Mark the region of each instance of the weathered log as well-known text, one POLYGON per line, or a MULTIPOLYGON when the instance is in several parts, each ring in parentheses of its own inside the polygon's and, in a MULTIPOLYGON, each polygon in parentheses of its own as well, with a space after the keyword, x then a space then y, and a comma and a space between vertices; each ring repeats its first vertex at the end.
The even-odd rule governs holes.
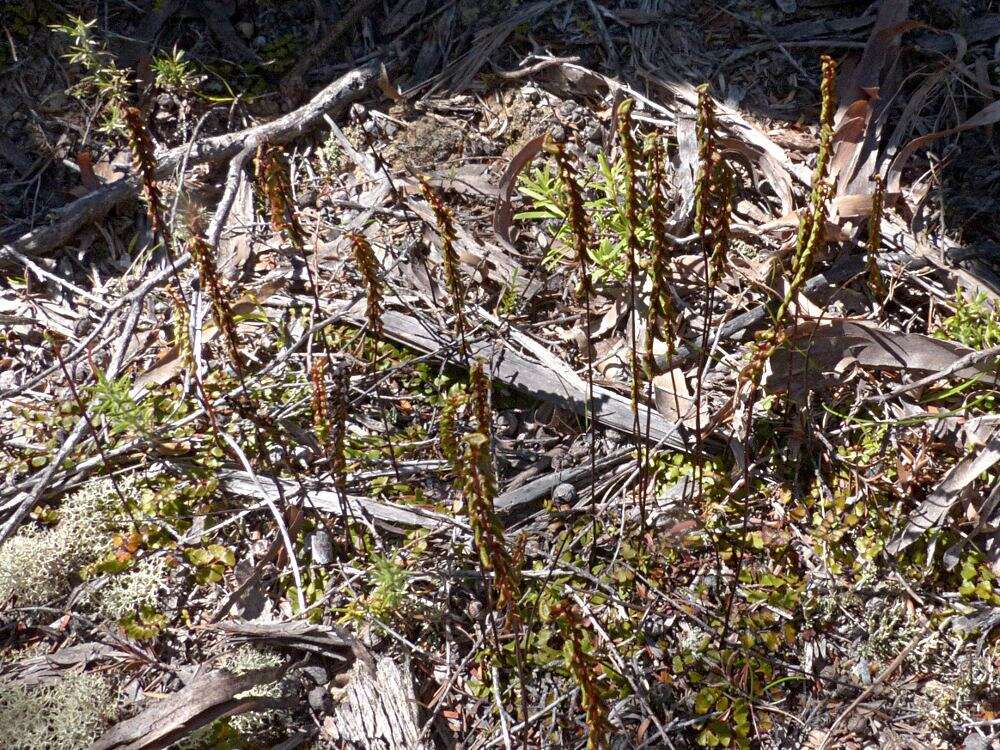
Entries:
POLYGON ((350 747, 359 750, 430 750, 430 743, 421 740, 417 704, 409 674, 388 658, 381 658, 373 672, 358 662, 342 695, 341 700, 333 715, 325 718, 321 734, 331 747, 350 747))

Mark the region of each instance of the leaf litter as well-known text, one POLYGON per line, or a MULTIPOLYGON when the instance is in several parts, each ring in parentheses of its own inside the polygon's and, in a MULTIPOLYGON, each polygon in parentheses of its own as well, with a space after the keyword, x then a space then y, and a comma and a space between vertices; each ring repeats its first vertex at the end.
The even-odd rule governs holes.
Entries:
POLYGON ((997 201, 995 25, 985 2, 854 5, 644 2, 634 9, 595 2, 396 4, 386 10, 360 0, 331 21, 322 2, 187 9, 169 2, 147 21, 137 5, 111 3, 104 18, 75 20, 26 4, 7 33, 0 160, 2 425, 0 724, 14 726, 31 699, 53 702, 50 743, 76 711, 93 747, 453 747, 991 747, 1000 695, 1000 652, 996 645, 996 401, 995 222, 967 205, 997 201), (74 542, 74 571, 52 571, 51 541, 81 522, 93 531, 74 542), (821 98, 820 52, 834 56, 839 84, 821 98), (981 194, 947 201, 975 167, 981 194), (106 89, 79 98, 63 88, 88 76, 106 89), (102 680, 82 701, 65 672, 102 680), (114 119, 130 106, 144 118, 152 153, 137 125, 114 119), (153 162, 144 179, 120 179, 137 157, 153 162), (123 90, 109 65, 138 63, 123 90), (39 52, 76 46, 76 63, 39 52), (816 123, 821 110, 834 112, 826 135, 816 123))

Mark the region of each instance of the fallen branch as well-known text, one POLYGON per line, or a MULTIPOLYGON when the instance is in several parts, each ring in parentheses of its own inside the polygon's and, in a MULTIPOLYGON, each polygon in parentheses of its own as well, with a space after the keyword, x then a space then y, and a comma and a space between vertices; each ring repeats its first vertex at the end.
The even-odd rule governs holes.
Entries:
POLYGON ((280 667, 251 671, 241 675, 234 675, 224 671, 212 671, 198 677, 183 689, 152 704, 136 716, 116 724, 91 746, 91 750, 158 750, 169 746, 197 729, 218 719, 268 707, 274 700, 266 697, 246 697, 246 692, 258 686, 274 682, 284 674, 285 667, 280 667))
MULTIPOLYGON (((485 360, 491 378, 500 381, 535 398, 555 404, 580 415, 586 415, 588 398, 576 383, 546 366, 534 362, 515 352, 500 339, 490 338, 484 341, 469 342, 469 358, 485 360)), ((388 311, 383 314, 382 323, 385 337, 416 351, 443 359, 453 344, 451 338, 431 329, 429 324, 395 311, 388 311)), ((670 421, 643 405, 639 405, 639 425, 648 425, 648 433, 644 427, 637 436, 654 443, 660 443, 674 450, 691 451, 694 442, 689 430, 682 425, 670 421)), ((635 434, 634 417, 629 399, 604 388, 594 387, 594 420, 629 436, 635 434)), ((344 319, 354 325, 363 326, 363 318, 349 315, 344 319)), ((720 449, 721 444, 709 442, 706 446, 709 451, 720 449)), ((451 360, 452 364, 461 365, 457 360, 451 360)))
POLYGON ((919 388, 933 384, 965 369, 989 361, 996 361, 1000 356, 1000 345, 985 350, 972 352, 958 359, 950 366, 918 380, 900 386, 886 393, 866 399, 870 403, 880 403, 919 388))
POLYGON ((346 514, 370 517, 391 531, 397 526, 436 529, 455 526, 465 529, 465 525, 445 515, 413 507, 406 507, 355 496, 346 496, 346 503, 349 507, 345 509, 339 493, 332 484, 314 483, 304 483, 258 474, 255 479, 246 471, 226 470, 218 473, 221 486, 227 491, 244 496, 272 502, 279 499, 286 502, 301 497, 305 506, 340 516, 346 514))
MULTIPOLYGON (((189 166, 232 159, 245 149, 252 149, 263 143, 286 143, 300 136, 326 114, 340 109, 361 97, 377 80, 380 66, 376 61, 346 73, 326 87, 303 106, 272 121, 252 128, 203 139, 190 146, 189 166)), ((139 190, 138 180, 132 176, 105 186, 71 203, 57 211, 53 222, 23 235, 10 243, 15 251, 27 256, 44 256, 62 245, 86 224, 101 219, 117 205, 136 196, 139 190)), ((177 168, 188 151, 190 145, 186 144, 165 152, 157 161, 157 176, 162 179, 177 168)), ((16 258, 4 249, 0 249, 0 263, 16 264, 16 258)))

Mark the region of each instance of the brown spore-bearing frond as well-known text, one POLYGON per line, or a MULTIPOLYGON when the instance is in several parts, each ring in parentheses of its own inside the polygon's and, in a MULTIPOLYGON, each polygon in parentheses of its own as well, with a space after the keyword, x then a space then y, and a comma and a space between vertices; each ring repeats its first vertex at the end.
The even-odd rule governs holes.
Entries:
POLYGON ((166 290, 171 302, 174 314, 174 341, 179 361, 186 367, 190 367, 193 362, 193 351, 190 333, 190 313, 179 287, 175 281, 166 285, 166 290))
POLYGON ((438 430, 439 436, 439 447, 443 456, 457 475, 461 475, 461 449, 459 443, 457 423, 458 412, 464 402, 463 394, 455 392, 446 396, 441 411, 438 430))
POLYGON ((827 201, 832 192, 832 186, 824 181, 814 191, 814 206, 809 214, 810 231, 801 250, 797 252, 793 266, 793 275, 775 319, 775 330, 782 325, 789 307, 810 275, 815 257, 823 245, 825 227, 828 213, 827 201))
POLYGON ((711 212, 712 198, 712 177, 714 173, 714 166, 717 156, 716 127, 714 101, 711 97, 708 84, 702 84, 697 89, 696 122, 695 126, 698 149, 699 170, 695 183, 694 207, 695 211, 695 230, 703 236, 703 240, 709 228, 707 223, 711 212))
POLYGON ((497 492, 490 451, 490 438, 478 432, 465 437, 464 477, 467 512, 475 543, 483 570, 494 574, 494 586, 497 593, 497 605, 502 609, 507 609, 511 616, 515 617, 521 589, 521 576, 504 542, 503 528, 495 512, 494 501, 497 492))
POLYGON ((492 412, 490 402, 491 385, 489 378, 486 376, 482 360, 477 360, 470 369, 470 384, 478 430, 482 434, 492 439, 492 412))
POLYGON ((437 229, 441 242, 442 262, 446 287, 452 300, 452 311, 456 318, 457 331, 464 344, 465 317, 464 312, 465 287, 461 277, 460 262, 456 247, 457 235, 453 213, 438 194, 425 179, 420 178, 421 189, 433 212, 437 229))
POLYGON ((347 477, 346 446, 347 420, 349 403, 349 373, 345 366, 333 376, 333 386, 330 401, 330 423, 329 450, 331 473, 336 487, 342 496, 346 495, 347 477))
POLYGON ((638 274, 639 252, 638 230, 639 226, 639 204, 638 149, 633 132, 632 112, 634 108, 634 99, 624 99, 618 107, 618 131, 625 169, 625 212, 628 226, 626 240, 629 253, 628 262, 630 274, 638 274))
POLYGON ((878 300, 883 300, 888 293, 885 280, 877 264, 877 258, 881 245, 881 224, 884 213, 885 187, 883 179, 879 174, 873 178, 874 184, 871 212, 869 217, 867 245, 868 279, 870 291, 878 300))
POLYGON ((299 221, 294 207, 294 203, 286 166, 277 147, 270 144, 263 144, 258 149, 256 165, 259 185, 268 206, 272 227, 275 231, 285 233, 296 250, 305 253, 305 233, 299 221))
POLYGON ((722 153, 714 100, 710 95, 708 85, 704 83, 698 90, 696 131, 699 157, 699 170, 695 184, 695 229, 700 234, 703 251, 709 263, 709 283, 714 284, 721 278, 727 267, 734 186, 734 176, 722 153))
POLYGON ((607 739, 611 729, 608 719, 608 707, 597 681, 600 665, 593 655, 587 651, 583 640, 584 624, 575 604, 563 601, 552 610, 551 616, 557 620, 565 643, 564 654, 569 670, 580 689, 582 703, 588 732, 587 743, 588 750, 597 750, 608 747, 607 739))
POLYGON ((814 220, 821 210, 820 203, 824 200, 828 190, 826 179, 832 154, 833 121, 835 105, 836 64, 831 57, 824 54, 821 58, 821 106, 819 139, 816 164, 812 177, 812 189, 808 207, 800 222, 797 236, 795 256, 793 262, 793 273, 796 272, 807 247, 815 233, 814 220))
POLYGON ((169 229, 165 223, 162 196, 156 180, 156 161, 154 145, 141 111, 136 107, 119 103, 128 135, 128 143, 133 163, 133 167, 138 175, 152 230, 168 243, 170 238, 169 229))
POLYGON ((330 412, 326 389, 326 371, 324 359, 317 357, 313 363, 310 373, 311 397, 314 427, 317 440, 325 450, 330 434, 330 412))
POLYGON ((239 371, 243 366, 243 359, 240 349, 240 342, 232 312, 233 302, 231 296, 219 277, 212 248, 203 238, 196 234, 190 239, 189 250, 199 272, 199 282, 209 301, 213 319, 220 332, 224 347, 234 367, 239 371))
POLYGON ((544 144, 545 150, 553 156, 560 174, 560 178, 567 195, 567 220, 573 239, 575 255, 580 268, 580 290, 584 299, 593 295, 593 287, 589 272, 589 254, 592 237, 590 222, 585 206, 577 168, 561 144, 547 138, 544 144))
POLYGON ((776 330, 782 325, 789 306, 811 273, 814 260, 823 246, 824 234, 828 211, 827 202, 833 195, 834 187, 826 178, 832 153, 833 119, 835 105, 836 63, 828 55, 822 55, 820 134, 816 166, 813 175, 813 182, 809 205, 800 221, 792 267, 792 278, 774 322, 776 330))
MULTIPOLYGON (((625 99, 620 104, 618 110, 618 131, 625 168, 625 209, 627 224, 627 234, 626 239, 628 254, 627 264, 630 283, 630 304, 633 327, 633 345, 635 342, 634 333, 636 324, 635 315, 637 304, 636 294, 639 271, 639 206, 638 149, 633 132, 632 111, 634 107, 634 99, 625 99)), ((630 366, 632 373, 630 392, 633 414, 638 414, 639 392, 639 375, 640 371, 638 347, 634 345, 630 347, 630 366)))
POLYGON ((369 242, 363 234, 353 231, 349 235, 354 257, 365 283, 366 297, 366 318, 369 331, 374 336, 381 336, 383 329, 382 325, 383 297, 379 263, 369 242))
POLYGON ((709 219, 712 236, 710 262, 711 266, 710 282, 715 283, 720 279, 726 270, 728 261, 728 250, 731 237, 731 219, 733 210, 734 180, 733 172, 726 163, 720 160, 716 167, 716 174, 713 179, 713 189, 715 204, 713 212, 709 219))
POLYGON ((674 353, 673 302, 669 289, 670 277, 669 263, 671 250, 667 229, 665 162, 662 141, 656 136, 651 145, 648 195, 650 203, 650 220, 652 235, 652 249, 649 271, 652 287, 645 336, 646 363, 649 376, 655 375, 656 369, 653 345, 656 337, 666 342, 669 356, 674 353))

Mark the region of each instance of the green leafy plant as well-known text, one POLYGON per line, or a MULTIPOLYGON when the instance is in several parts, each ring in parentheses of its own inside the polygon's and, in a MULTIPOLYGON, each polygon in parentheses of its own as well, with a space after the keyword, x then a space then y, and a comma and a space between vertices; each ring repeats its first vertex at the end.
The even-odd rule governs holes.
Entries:
MULTIPOLYGON (((595 166, 582 169, 578 179, 585 188, 584 207, 592 219, 595 237, 589 249, 591 280, 595 283, 624 280, 628 272, 630 218, 625 199, 628 176, 625 159, 610 160, 606 154, 600 152, 595 166)), ((559 179, 558 170, 547 162, 522 175, 519 180, 519 192, 531 202, 531 208, 515 215, 516 219, 545 221, 555 225, 544 260, 547 269, 554 269, 573 252, 573 231, 567 219, 568 199, 563 181, 559 179)), ((653 236, 648 209, 636 210, 634 231, 637 244, 648 243, 653 236)))
POLYGON ((410 575, 406 568, 397 561, 386 557, 376 555, 371 566, 371 577, 374 587, 367 600, 368 610, 375 617, 383 620, 389 617, 399 617, 406 601, 410 575))
POLYGON ((151 64, 156 86, 164 90, 180 94, 190 93, 196 88, 199 80, 194 64, 185 58, 185 52, 176 47, 168 54, 156 57, 151 64))
POLYGON ((88 22, 77 16, 69 16, 64 23, 52 25, 51 29, 70 38, 70 46, 66 57, 70 63, 81 66, 85 74, 69 90, 70 94, 83 101, 95 97, 103 101, 102 119, 99 128, 104 134, 125 135, 127 130, 120 104, 130 83, 128 75, 116 65, 113 56, 107 50, 105 44, 97 40, 94 35, 95 19, 88 22))
POLYGON ((99 373, 96 384, 92 388, 91 395, 92 401, 91 406, 95 415, 106 418, 108 429, 112 435, 146 436, 150 434, 154 425, 154 405, 149 399, 138 403, 132 394, 130 378, 126 376, 116 379, 108 379, 103 373, 99 373))
POLYGON ((936 333, 938 337, 956 341, 972 348, 981 350, 1000 345, 1000 313, 989 302, 987 297, 983 292, 969 297, 960 289, 956 291, 953 314, 942 321, 936 333))
POLYGON ((195 568, 195 577, 198 583, 204 584, 220 582, 226 570, 235 564, 235 555, 231 549, 219 544, 210 544, 204 547, 198 547, 190 549, 185 552, 185 557, 195 568))

